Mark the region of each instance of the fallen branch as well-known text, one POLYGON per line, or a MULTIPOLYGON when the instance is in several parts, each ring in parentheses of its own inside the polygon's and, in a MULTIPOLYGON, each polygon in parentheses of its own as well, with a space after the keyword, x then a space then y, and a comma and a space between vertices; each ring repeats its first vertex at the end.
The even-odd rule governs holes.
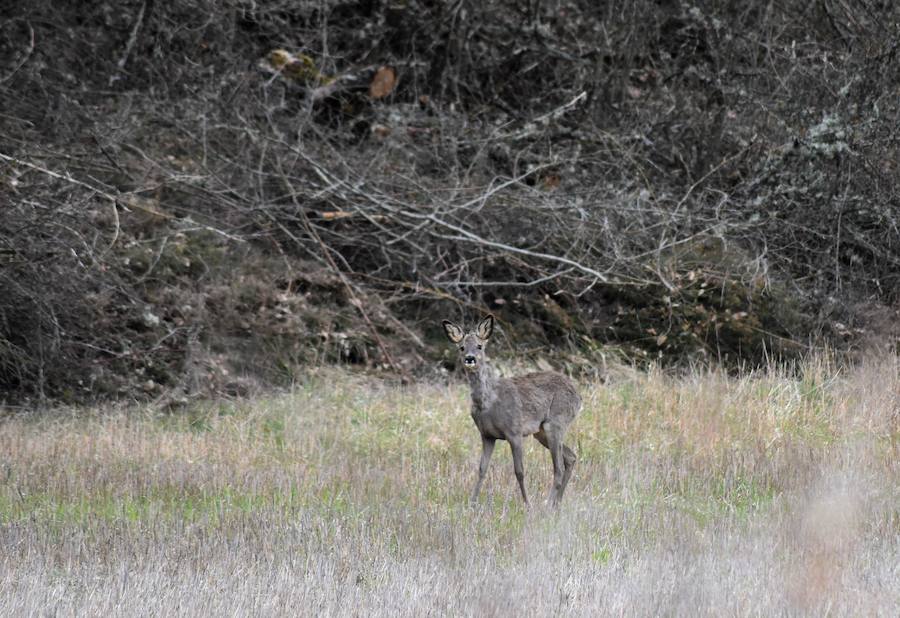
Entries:
POLYGON ((456 240, 475 243, 500 249, 513 253, 568 265, 579 271, 589 275, 604 283, 609 281, 607 275, 566 257, 534 251, 487 239, 458 226, 443 220, 431 214, 425 215, 404 211, 400 214, 417 218, 424 218, 450 230, 457 232, 458 236, 436 234, 438 237, 450 240, 456 240))
MULTIPOLYGON (((52 177, 86 189, 112 202, 115 209, 120 205, 127 210, 130 207, 135 207, 133 202, 124 203, 124 199, 127 195, 139 193, 139 191, 116 195, 87 183, 72 177, 68 172, 64 174, 0 153, 0 160, 22 166, 52 177)), ((182 226, 186 224, 194 227, 182 227, 181 231, 186 231, 204 230, 237 242, 245 242, 242 238, 208 225, 195 222, 190 217, 178 218, 168 214, 155 211, 150 211, 144 207, 137 207, 158 216, 179 222, 182 226)), ((114 237, 104 254, 111 249, 118 235, 118 213, 116 210, 114 220, 117 228, 114 232, 114 237)))

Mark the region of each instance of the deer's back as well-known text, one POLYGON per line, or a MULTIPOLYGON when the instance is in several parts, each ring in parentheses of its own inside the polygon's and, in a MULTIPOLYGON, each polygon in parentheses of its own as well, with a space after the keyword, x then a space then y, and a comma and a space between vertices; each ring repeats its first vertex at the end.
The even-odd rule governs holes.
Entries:
POLYGON ((581 405, 581 398, 573 382, 567 377, 559 373, 550 371, 531 373, 509 378, 509 382, 514 388, 517 393, 523 415, 533 418, 540 417, 552 418, 566 424, 576 417, 581 405))

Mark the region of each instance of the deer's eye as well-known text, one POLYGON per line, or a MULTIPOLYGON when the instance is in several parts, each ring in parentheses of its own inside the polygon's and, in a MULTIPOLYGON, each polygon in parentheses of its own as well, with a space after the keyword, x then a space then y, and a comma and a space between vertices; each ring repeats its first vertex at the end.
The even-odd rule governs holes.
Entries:
POLYGON ((481 350, 483 346, 481 345, 483 344, 478 344, 477 347, 477 349, 481 350))
POLYGON ((464 346, 459 346, 459 350, 462 351, 464 351, 464 346))

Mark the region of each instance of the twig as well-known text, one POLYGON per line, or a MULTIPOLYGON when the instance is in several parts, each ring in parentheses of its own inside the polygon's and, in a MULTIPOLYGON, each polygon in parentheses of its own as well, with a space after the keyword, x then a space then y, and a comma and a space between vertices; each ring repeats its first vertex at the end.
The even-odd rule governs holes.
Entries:
POLYGON ((477 287, 533 287, 538 285, 562 277, 576 269, 573 266, 560 271, 539 278, 524 282, 514 281, 465 281, 453 282, 456 286, 477 287))
POLYGON ((587 93, 583 91, 570 101, 556 109, 537 118, 532 122, 537 123, 544 123, 550 120, 554 120, 559 118, 569 111, 573 109, 587 98, 587 93))
POLYGON ((111 203, 115 227, 113 237, 107 247, 99 257, 102 259, 113 248, 117 241, 120 233, 120 219, 118 213, 118 208, 116 200, 112 200, 111 203))
POLYGON ((694 191, 698 187, 708 179, 715 173, 730 162, 744 155, 749 149, 755 145, 757 135, 755 133, 747 145, 736 153, 723 159, 699 179, 691 185, 673 209, 673 213, 678 213, 694 191))
POLYGON ((109 78, 108 85, 111 86, 120 79, 130 55, 136 43, 138 35, 143 23, 145 15, 148 11, 148 7, 152 9, 153 0, 144 0, 141 6, 128 40, 122 56, 117 63, 117 71, 109 78))
POLYGON ((550 122, 558 119, 570 111, 574 109, 587 98, 587 93, 583 91, 570 101, 555 109, 540 116, 524 125, 520 130, 509 134, 496 136, 496 139, 520 140, 531 136, 541 129, 541 127, 549 125, 550 122))
POLYGON ((13 69, 9 73, 9 74, 0 79, 0 84, 4 83, 13 77, 29 59, 35 48, 35 40, 34 31, 30 23, 26 23, 30 32, 30 36, 29 45, 23 57, 13 69))
MULTIPOLYGON (((72 177, 68 172, 64 174, 0 153, 0 159, 18 165, 23 166, 63 181, 79 186, 95 193, 113 202, 114 208, 121 201, 121 197, 72 177)), ((157 216, 179 222, 183 225, 193 225, 194 227, 182 227, 181 231, 205 230, 237 242, 246 242, 243 238, 208 225, 198 223, 187 217, 180 219, 166 213, 152 212, 157 216)), ((113 241, 104 253, 110 249, 118 235, 118 214, 116 210, 115 215, 116 228, 113 241)), ((127 205, 139 209, 148 210, 132 203, 127 205)))
MULTIPOLYGON (((458 226, 437 217, 433 214, 423 214, 403 209, 398 209, 388 206, 371 194, 365 192, 356 184, 352 184, 331 175, 311 158, 304 153, 298 150, 298 154, 312 165, 317 174, 325 181, 331 184, 331 188, 342 186, 389 211, 410 218, 430 221, 460 234, 455 236, 436 234, 436 236, 450 240, 459 240, 471 242, 504 250, 509 252, 564 264, 591 276, 603 283, 608 283, 608 278, 605 274, 566 257, 533 251, 486 239, 458 226)), ((537 167, 520 177, 506 182, 489 190, 494 193, 536 171, 537 167)), ((475 199, 467 201, 463 206, 469 206, 482 201, 482 195, 475 199)), ((580 99, 576 97, 571 104, 576 102, 580 99)))
POLYGON ((350 303, 357 308, 366 323, 385 359, 393 369, 402 375, 406 375, 405 370, 394 361, 384 342, 377 331, 362 303, 356 294, 354 288, 344 273, 338 267, 324 242, 309 221, 304 210, 299 206, 305 229, 319 245, 326 260, 331 268, 339 278, 345 287, 350 298, 350 303))
POLYGON ((568 265, 584 273, 592 276, 604 283, 608 283, 608 278, 605 274, 566 257, 533 251, 487 239, 458 226, 443 220, 431 214, 424 215, 407 211, 400 211, 403 215, 419 218, 425 218, 441 226, 458 233, 458 236, 435 234, 439 237, 450 240, 459 240, 502 249, 509 252, 568 265))
POLYGON ((351 304, 357 308, 381 351, 384 358, 390 367, 406 378, 408 375, 404 368, 395 362, 386 345, 368 315, 363 304, 356 293, 355 289, 343 271, 338 267, 327 246, 309 220, 305 210, 298 202, 296 193, 288 181, 286 176, 282 171, 281 176, 286 188, 290 193, 291 199, 298 210, 304 227, 307 233, 320 247, 322 254, 328 265, 341 281, 347 291, 351 304))
POLYGON ((47 175, 85 188, 111 200, 116 200, 116 197, 111 194, 89 184, 74 178, 67 172, 65 175, 19 159, 0 153, 0 159, 12 163, 29 168, 47 175))

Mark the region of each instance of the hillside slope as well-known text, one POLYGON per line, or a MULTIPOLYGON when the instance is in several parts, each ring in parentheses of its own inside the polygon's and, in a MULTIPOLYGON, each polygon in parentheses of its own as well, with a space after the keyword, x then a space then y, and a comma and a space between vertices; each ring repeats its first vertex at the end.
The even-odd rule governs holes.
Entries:
POLYGON ((507 351, 592 372, 609 355, 643 361, 741 364, 802 354, 814 340, 852 348, 867 341, 896 346, 900 281, 900 214, 898 145, 900 8, 888 1, 787 2, 747 8, 744 3, 597 2, 242 2, 137 0, 93 3, 5 2, 0 32, 0 375, 0 399, 186 396, 205 392, 244 393, 248 380, 289 381, 298 363, 352 362, 407 372, 448 363, 434 320, 495 312, 505 330, 507 351))

